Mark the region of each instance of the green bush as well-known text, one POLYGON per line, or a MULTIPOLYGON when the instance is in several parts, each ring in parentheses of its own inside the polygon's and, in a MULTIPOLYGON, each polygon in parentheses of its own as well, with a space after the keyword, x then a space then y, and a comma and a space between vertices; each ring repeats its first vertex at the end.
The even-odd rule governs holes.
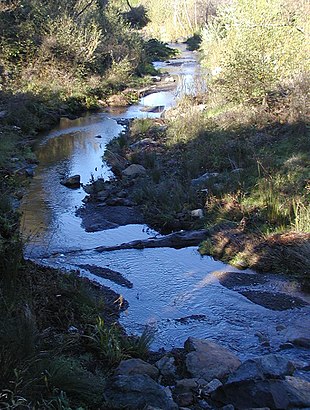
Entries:
POLYGON ((275 91, 285 97, 288 82, 301 73, 309 70, 308 48, 309 36, 307 29, 309 25, 309 6, 305 1, 300 4, 287 0, 255 0, 251 2, 244 0, 234 0, 231 4, 219 8, 217 17, 214 17, 204 32, 204 39, 202 47, 205 55, 204 61, 211 74, 212 81, 225 95, 230 100, 239 102, 266 103, 269 95, 275 91))

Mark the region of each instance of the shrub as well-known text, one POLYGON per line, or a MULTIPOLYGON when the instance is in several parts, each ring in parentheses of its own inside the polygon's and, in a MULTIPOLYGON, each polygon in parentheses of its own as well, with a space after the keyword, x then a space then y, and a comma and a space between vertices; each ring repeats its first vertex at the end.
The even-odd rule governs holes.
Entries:
POLYGON ((257 0, 250 2, 243 0, 234 0, 230 5, 219 8, 218 16, 213 18, 204 33, 203 49, 205 54, 205 63, 211 74, 213 83, 217 84, 228 99, 239 102, 246 101, 257 103, 267 102, 267 98, 270 93, 276 91, 285 96, 285 83, 298 75, 309 70, 309 65, 307 41, 309 37, 307 30, 307 24, 309 24, 309 5, 304 1, 299 4, 286 0, 257 0))

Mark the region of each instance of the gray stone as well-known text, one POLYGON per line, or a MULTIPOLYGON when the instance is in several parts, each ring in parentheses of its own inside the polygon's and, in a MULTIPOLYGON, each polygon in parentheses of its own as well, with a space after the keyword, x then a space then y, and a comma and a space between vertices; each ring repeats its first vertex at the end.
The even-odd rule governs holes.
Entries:
POLYGON ((195 187, 202 185, 207 182, 210 178, 217 177, 219 174, 215 172, 214 173, 208 172, 199 177, 191 180, 191 184, 194 188, 195 187))
POLYGON ((94 194, 102 191, 106 189, 107 187, 107 185, 104 179, 100 178, 90 184, 84 185, 83 186, 84 191, 88 194, 94 194))
POLYGON ((300 338, 296 338, 291 341, 295 346, 306 348, 310 349, 310 338, 302 337, 298 337, 300 338))
POLYGON ((198 384, 197 379, 193 378, 189 379, 182 379, 177 381, 176 383, 175 392, 179 394, 187 392, 196 391, 198 388, 198 384))
POLYGON ((113 403, 114 406, 123 407, 129 410, 141 410, 148 406, 158 407, 164 410, 177 410, 178 406, 170 398, 164 388, 154 381, 153 379, 146 375, 141 375, 136 375, 130 376, 120 375, 116 376, 109 380, 105 393, 105 397, 107 401, 113 403))
POLYGON ((235 407, 243 409, 268 407, 274 409, 303 408, 310 406, 310 383, 304 380, 294 377, 288 376, 283 380, 278 379, 264 380, 249 380, 236 383, 228 383, 216 390, 212 397, 215 400, 224 404, 233 403, 235 407))
POLYGON ((221 387, 222 385, 221 381, 217 379, 214 379, 205 386, 204 387, 202 391, 204 395, 208 396, 209 395, 214 392, 217 388, 221 387))
POLYGON ((178 405, 182 407, 186 407, 191 405, 192 403, 193 405, 194 398, 192 393, 190 392, 184 392, 186 393, 182 393, 176 396, 175 400, 178 405))
POLYGON ((211 381, 214 379, 223 379, 234 371, 240 366, 241 362, 233 353, 219 345, 207 339, 203 340, 190 337, 186 341, 184 346, 187 352, 189 352, 186 357, 186 368, 192 377, 199 377, 203 378, 207 381, 211 381))
POLYGON ((140 374, 144 374, 149 376, 153 379, 157 379, 157 378, 159 374, 159 370, 154 366, 140 359, 129 359, 127 360, 123 360, 116 369, 115 372, 116 375, 127 375, 125 376, 140 374))
POLYGON ((137 164, 132 164, 124 170, 122 172, 123 175, 129 177, 134 178, 145 174, 146 173, 146 169, 141 165, 137 164))
POLYGON ((264 356, 248 360, 243 363, 228 379, 227 383, 239 382, 247 380, 262 380, 266 378, 282 378, 287 375, 291 375, 295 372, 295 367, 293 363, 286 358, 279 355, 270 354, 264 356))
POLYGON ((75 189, 73 188, 79 188, 80 186, 80 175, 73 175, 61 181, 61 184, 69 188, 75 189))
POLYGON ((194 209, 196 210, 192 210, 190 213, 192 217, 201 219, 205 216, 204 215, 203 209, 194 209))
POLYGON ((159 370, 161 374, 161 375, 171 377, 176 377, 176 370, 175 361, 174 357, 165 356, 155 363, 156 366, 159 370))

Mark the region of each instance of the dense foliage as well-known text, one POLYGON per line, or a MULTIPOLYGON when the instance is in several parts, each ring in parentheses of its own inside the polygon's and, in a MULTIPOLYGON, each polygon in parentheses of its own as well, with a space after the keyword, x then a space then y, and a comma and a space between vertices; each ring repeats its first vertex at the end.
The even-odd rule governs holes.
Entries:
POLYGON ((216 16, 211 19, 204 32, 203 50, 205 55, 205 63, 211 74, 214 86, 220 89, 230 101, 258 103, 266 102, 274 93, 284 97, 286 92, 292 91, 295 83, 306 79, 306 75, 309 70, 309 21, 309 3, 305 1, 277 0, 257 0, 250 2, 243 0, 234 0, 229 5, 219 7, 216 16))

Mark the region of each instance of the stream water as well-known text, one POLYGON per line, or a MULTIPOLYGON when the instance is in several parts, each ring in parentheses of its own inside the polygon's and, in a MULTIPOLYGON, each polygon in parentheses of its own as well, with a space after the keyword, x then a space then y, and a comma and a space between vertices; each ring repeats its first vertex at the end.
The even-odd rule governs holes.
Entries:
POLYGON ((294 299, 287 310, 273 310, 261 304, 254 303, 241 292, 254 290, 268 296, 298 297, 309 302, 309 298, 300 292, 296 283, 286 278, 270 274, 261 276, 249 271, 242 272, 250 281, 237 285, 240 278, 237 270, 210 257, 201 257, 194 247, 178 250, 167 248, 136 250, 127 250, 99 253, 89 249, 102 245, 113 245, 138 239, 144 239, 157 234, 145 225, 129 225, 93 233, 85 232, 81 225, 81 219, 75 214, 86 194, 83 189, 71 190, 59 184, 64 175, 81 174, 81 183, 86 184, 90 179, 100 177, 109 178, 113 175, 102 157, 107 143, 122 131, 122 126, 116 122, 121 118, 155 117, 161 115, 142 111, 145 106, 172 106, 181 94, 195 90, 195 74, 199 68, 194 53, 183 50, 181 57, 170 62, 158 63, 157 67, 165 70, 177 79, 174 91, 157 92, 141 99, 139 103, 123 111, 88 114, 76 120, 63 119, 57 128, 42 137, 34 149, 40 162, 22 205, 23 218, 22 223, 23 236, 26 240, 25 256, 41 264, 68 269, 75 269, 84 264, 106 267, 119 272, 134 284, 132 288, 127 288, 93 275, 87 270, 81 270, 82 274, 122 294, 129 303, 129 309, 122 314, 120 321, 129 333, 141 333, 145 325, 152 325, 156 331, 153 349, 180 347, 188 336, 213 339, 236 352, 241 359, 269 352, 275 352, 281 349, 282 354, 304 362, 310 360, 309 351, 291 345, 289 349, 282 350, 281 345, 289 340, 310 336, 310 305, 294 307, 294 299), (69 250, 80 250, 76 253, 66 254, 69 250), (235 282, 233 286, 229 286, 230 280, 235 282))

